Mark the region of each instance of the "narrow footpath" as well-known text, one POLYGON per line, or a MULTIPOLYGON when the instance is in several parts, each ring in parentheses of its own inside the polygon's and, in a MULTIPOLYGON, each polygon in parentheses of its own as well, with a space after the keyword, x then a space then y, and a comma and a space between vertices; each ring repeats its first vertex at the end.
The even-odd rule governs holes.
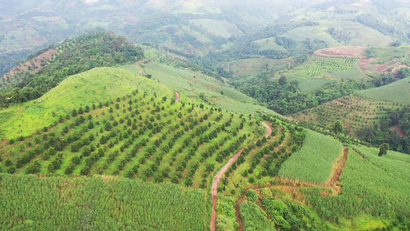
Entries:
MULTIPOLYGON (((218 172, 214 178, 213 184, 212 187, 212 215, 210 225, 211 231, 215 231, 216 229, 216 223, 217 213, 216 209, 217 197, 218 191, 217 191, 220 180, 223 175, 232 164, 238 159, 241 154, 243 150, 242 148, 238 153, 234 155, 222 169, 218 172)), ((263 122, 261 123, 267 128, 267 132, 265 136, 267 138, 272 132, 272 130, 269 125, 263 122)))

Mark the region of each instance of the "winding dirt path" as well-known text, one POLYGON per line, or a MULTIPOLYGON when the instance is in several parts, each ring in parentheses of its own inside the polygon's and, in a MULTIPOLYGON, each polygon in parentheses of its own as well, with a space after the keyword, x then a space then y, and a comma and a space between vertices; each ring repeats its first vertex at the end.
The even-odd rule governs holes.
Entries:
POLYGON ((175 102, 178 102, 176 103, 180 102, 180 96, 179 92, 175 92, 176 94, 176 98, 175 102))
MULTIPOLYGON (((217 197, 218 191, 217 191, 220 180, 223 175, 232 164, 238 159, 241 154, 243 150, 242 148, 241 150, 230 159, 227 164, 223 166, 221 170, 217 173, 214 179, 212 187, 212 203, 213 201, 212 208, 212 215, 211 219, 210 224, 211 231, 215 231, 216 229, 216 222, 217 214, 216 209, 217 197)), ((267 128, 267 132, 265 136, 267 138, 272 132, 272 130, 269 125, 263 122, 261 123, 267 128)))

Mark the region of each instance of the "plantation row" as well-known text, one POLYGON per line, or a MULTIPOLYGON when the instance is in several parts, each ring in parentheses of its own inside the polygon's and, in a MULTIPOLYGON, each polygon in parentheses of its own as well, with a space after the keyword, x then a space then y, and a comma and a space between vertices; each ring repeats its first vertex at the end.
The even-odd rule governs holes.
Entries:
POLYGON ((226 190, 233 195, 239 190, 243 190, 247 185, 256 184, 266 181, 270 181, 272 177, 277 176, 282 165, 291 155, 302 147, 305 137, 305 133, 301 127, 285 124, 278 120, 264 116, 264 120, 272 122, 272 134, 267 138, 264 137, 253 144, 244 149, 241 155, 235 163, 231 165, 231 166, 225 174, 225 178, 221 180, 222 183, 218 191, 224 191, 226 190))
POLYGON ((56 177, 44 177, 40 178, 30 175, 14 175, 0 174, 0 204, 1 208, 0 215, 0 230, 53 230, 57 228, 63 230, 204 230, 208 227, 207 210, 207 200, 202 190, 184 188, 170 183, 163 183, 157 184, 135 180, 121 179, 113 177, 74 177, 70 178, 56 177))
POLYGON ((356 65, 359 59, 351 58, 324 57, 316 56, 311 56, 302 64, 296 67, 292 70, 287 73, 287 75, 291 75, 309 78, 319 77, 323 77, 325 72, 334 71, 344 71, 349 69, 356 65))
POLYGON ((160 98, 155 94, 141 93, 135 90, 132 94, 112 101, 75 109, 68 115, 58 115, 54 113, 57 120, 52 127, 47 127, 30 137, 21 137, 17 140, 10 140, 6 143, 0 144, 3 151, 3 166, 0 170, 10 173, 18 172, 47 174, 54 173, 69 175, 103 174, 108 175, 121 175, 131 178, 136 177, 157 182, 161 182, 167 179, 174 183, 182 183, 187 186, 206 187, 209 175, 214 169, 219 167, 229 156, 259 136, 255 131, 260 130, 258 121, 240 115, 228 114, 217 108, 207 108, 203 104, 183 103, 176 103, 166 97, 160 98))
POLYGON ((338 119, 345 124, 348 131, 355 133, 375 124, 376 124, 380 121, 385 121, 389 118, 389 114, 399 107, 408 107, 409 105, 400 104, 396 103, 379 101, 369 100, 359 97, 353 95, 349 95, 339 99, 337 99, 314 108, 298 113, 293 117, 299 120, 306 120, 311 122, 320 127, 329 129, 338 119))

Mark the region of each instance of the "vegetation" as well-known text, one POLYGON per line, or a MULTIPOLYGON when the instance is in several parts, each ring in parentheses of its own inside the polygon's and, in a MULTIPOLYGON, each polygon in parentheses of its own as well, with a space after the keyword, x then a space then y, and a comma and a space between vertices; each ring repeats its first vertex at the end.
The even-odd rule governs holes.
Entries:
POLYGON ((308 130, 306 132, 306 136, 301 149, 293 154, 288 160, 284 162, 279 172, 280 176, 297 180, 300 180, 321 183, 325 182, 329 177, 332 170, 333 164, 340 155, 342 151, 343 147, 341 143, 331 138, 315 132, 308 130))
MULTIPOLYGON (((67 40, 60 45, 54 48, 59 52, 53 58, 42 63, 43 67, 37 71, 29 71, 21 72, 12 76, 8 76, 6 80, 17 79, 16 87, 5 93, 0 93, 0 107, 7 107, 11 104, 24 102, 38 98, 45 93, 56 86, 68 76, 86 71, 96 67, 107 66, 113 66, 120 63, 135 62, 137 58, 141 58, 143 55, 141 50, 137 48, 123 36, 115 36, 114 34, 106 32, 98 32, 78 37, 74 39, 67 40)), ((6 87, 10 87, 6 83, 6 87)))
MULTIPOLYGON (((382 87, 374 88, 366 90, 356 92, 357 95, 367 98, 378 100, 388 101, 390 102, 405 103, 410 104, 410 82, 409 84, 410 78, 405 78, 400 80, 399 80, 382 87)), ((408 77, 407 74, 406 77, 408 77)))
POLYGON ((308 78, 313 78, 324 77, 325 72, 336 71, 344 71, 349 69, 353 67, 358 61, 358 59, 350 58, 340 58, 332 57, 332 58, 316 56, 311 56, 303 64, 298 66, 286 74, 289 75, 293 75, 308 78))
POLYGON ((39 178, 31 175, 7 175, 0 175, 0 204, 3 208, 0 212, 1 217, 0 226, 2 230, 18 229, 33 230, 48 230, 58 228, 69 230, 110 230, 133 229, 156 230, 204 230, 208 227, 207 214, 207 203, 205 194, 200 190, 189 189, 170 183, 163 183, 157 184, 135 180, 123 179, 112 177, 76 177, 72 178, 56 177, 39 178))
MULTIPOLYGON (((350 95, 329 102, 312 109, 306 110, 293 115, 293 118, 300 121, 308 121, 310 126, 314 129, 330 130, 334 123, 338 120, 342 122, 344 129, 342 136, 349 134, 374 145, 378 146, 384 143, 388 143, 393 150, 410 153, 407 143, 409 135, 409 128, 408 123, 409 119, 407 115, 409 111, 407 104, 396 103, 369 99, 354 95, 350 95)), ((339 133, 339 138, 341 137, 339 133)))
MULTIPOLYGON (((382 218, 388 218, 394 221, 389 225, 392 229, 395 225, 399 230, 406 229, 404 225, 409 223, 405 217, 409 216, 409 208, 410 199, 407 192, 410 190, 410 182, 406 179, 399 178, 393 175, 397 168, 402 168, 403 165, 390 168, 381 168, 362 157, 350 148, 349 156, 341 176, 343 187, 342 193, 336 197, 332 195, 325 197, 321 196, 321 190, 317 188, 303 190, 311 196, 308 196, 309 202, 315 209, 323 219, 339 222, 344 218, 358 217, 366 214, 382 218)), ((389 155, 382 157, 377 156, 378 149, 373 149, 374 157, 386 159, 389 155)))
MULTIPOLYGON (((145 84, 149 86, 142 91, 134 90, 129 94, 99 103, 85 102, 80 106, 64 113, 56 112, 54 117, 50 117, 52 126, 46 126, 42 129, 29 136, 20 136, 16 139, 11 139, 1 144, 2 156, 11 160, 12 164, 5 170, 20 173, 31 173, 77 175, 99 174, 114 175, 119 175, 130 178, 138 178, 157 182, 168 181, 179 184, 204 188, 211 183, 208 178, 213 170, 221 166, 225 160, 238 150, 260 136, 260 131, 264 132, 264 128, 255 120, 241 115, 224 112, 219 108, 210 107, 203 104, 185 100, 180 103, 175 103, 174 93, 168 89, 151 80, 128 73, 134 81, 141 82, 136 86, 145 84), (157 90, 163 88, 162 92, 157 90)), ((82 74, 71 77, 65 81, 74 81, 88 78, 82 74)), ((102 70, 122 73, 118 69, 103 68, 102 70)), ((91 76, 89 81, 97 81, 91 76)), ((12 136, 13 131, 9 131, 8 136, 12 136)), ((40 116, 39 123, 45 118, 40 116)), ((99 89, 102 93, 106 90, 99 89)), ((27 129, 27 133, 33 132, 27 129)))
POLYGON ((160 84, 157 84, 145 78, 120 69, 112 68, 96 68, 94 69, 77 75, 71 76, 36 101, 32 101, 19 105, 14 105, 10 108, 1 110, 0 112, 10 114, 9 118, 5 117, 0 126, 2 137, 9 139, 13 139, 29 136, 37 131, 52 125, 57 121, 60 123, 60 115, 66 120, 67 115, 71 118, 73 109, 79 110, 80 106, 85 111, 85 105, 92 109, 92 103, 97 107, 119 97, 129 94, 139 87, 150 90, 159 89, 170 98, 174 95, 173 91, 160 84))
POLYGON ((302 92, 299 88, 299 83, 295 80, 288 82, 287 78, 283 76, 277 81, 270 78, 269 73, 264 73, 259 75, 251 81, 247 82, 236 82, 234 85, 246 94, 256 99, 260 102, 264 104, 269 108, 281 114, 285 115, 295 113, 305 109, 312 108, 331 100, 354 92, 360 89, 366 89, 371 84, 360 81, 352 80, 348 80, 340 82, 331 82, 326 84, 313 92, 302 92))

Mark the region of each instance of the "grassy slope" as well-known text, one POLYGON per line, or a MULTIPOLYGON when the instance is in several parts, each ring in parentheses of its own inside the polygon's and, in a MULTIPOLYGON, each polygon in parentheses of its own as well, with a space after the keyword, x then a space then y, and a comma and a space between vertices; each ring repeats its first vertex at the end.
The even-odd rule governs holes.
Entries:
POLYGON ((402 153, 392 151, 388 151, 387 155, 380 157, 378 155, 379 150, 376 148, 371 148, 360 146, 362 147, 353 147, 363 155, 371 162, 376 166, 385 171, 390 173, 394 177, 400 178, 408 181, 408 177, 410 174, 410 156, 402 153))
POLYGON ((343 147, 341 143, 331 138, 309 130, 306 130, 306 137, 302 148, 291 156, 282 166, 279 172, 279 176, 300 180, 321 183, 327 180, 332 170, 333 162, 337 159, 341 152, 343 147))
MULTIPOLYGON (((319 190, 310 202, 321 215, 325 219, 334 219, 358 217, 365 215, 373 216, 379 218, 390 218, 395 217, 396 212, 408 216, 410 213, 410 182, 407 178, 402 180, 393 173, 399 169, 405 171, 404 166, 391 166, 394 168, 383 169, 374 164, 371 160, 364 159, 353 150, 349 148, 349 152, 348 159, 341 175, 341 179, 343 187, 341 194, 337 196, 332 196, 325 197, 321 196, 319 190)), ((372 230, 380 226, 381 220, 369 223, 364 227, 360 230, 372 230)), ((364 150, 369 155, 373 155, 376 149, 370 150, 364 150)), ((386 160, 388 157, 382 157, 386 160)))
POLYGON ((0 230, 51 230, 57 228, 63 230, 122 230, 126 229, 139 230, 204 230, 208 227, 206 197, 202 190, 186 189, 177 185, 168 183, 156 184, 136 180, 102 177, 78 177, 72 178, 52 177, 40 178, 24 175, 3 175, 0 181, 0 204, 3 209, 0 212, 0 230))
MULTIPOLYGON (((145 66, 145 70, 147 74, 152 74, 152 78, 182 93, 191 98, 198 98, 200 93, 204 93, 206 99, 214 106, 227 110, 240 113, 247 115, 250 114, 254 115, 258 112, 262 113, 263 111, 267 111, 272 114, 277 114, 277 113, 261 106, 255 105, 256 101, 242 93, 218 81, 211 77, 206 76, 199 73, 192 72, 175 68, 161 64, 152 63, 145 66), (222 90, 225 95, 220 95, 222 90)), ((135 70, 132 66, 124 66, 123 68, 130 71, 135 70)))
POLYGON ((32 101, 4 110, 7 111, 18 111, 14 116, 5 121, 0 121, 0 134, 9 139, 13 139, 21 136, 27 136, 32 134, 43 127, 51 125, 58 117, 54 118, 51 113, 55 112, 58 115, 64 115, 71 112, 72 109, 87 105, 96 104, 125 95, 140 87, 148 87, 162 91, 171 91, 163 87, 147 84, 148 80, 124 70, 115 68, 95 68, 95 69, 70 77, 65 80, 55 88, 51 90, 46 94, 37 100, 32 101))
POLYGON ((387 101, 401 103, 410 103, 410 78, 405 78, 382 87, 365 90, 360 91, 354 94, 367 98, 387 101))

